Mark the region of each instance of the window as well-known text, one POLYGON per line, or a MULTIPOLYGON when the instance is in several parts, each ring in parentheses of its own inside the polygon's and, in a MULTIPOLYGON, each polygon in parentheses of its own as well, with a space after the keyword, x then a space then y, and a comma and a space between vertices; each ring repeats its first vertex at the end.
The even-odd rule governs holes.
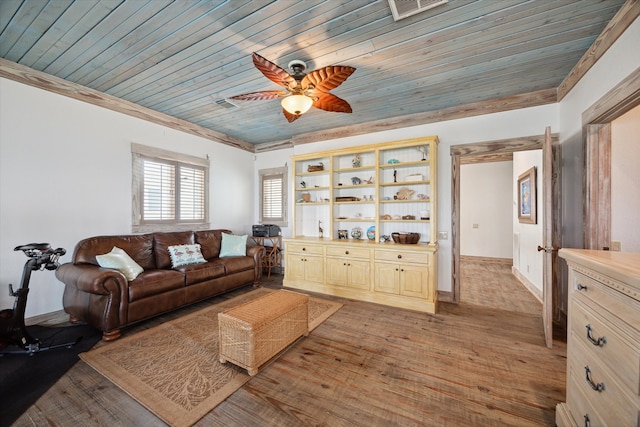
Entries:
POLYGON ((260 179, 260 222, 263 224, 274 224, 283 227, 287 227, 287 166, 279 168, 265 169, 259 171, 260 179))
POLYGON ((209 188, 209 160, 136 144, 132 144, 133 173, 132 188, 133 232, 192 229, 205 229, 209 227, 209 205, 208 200, 209 188))

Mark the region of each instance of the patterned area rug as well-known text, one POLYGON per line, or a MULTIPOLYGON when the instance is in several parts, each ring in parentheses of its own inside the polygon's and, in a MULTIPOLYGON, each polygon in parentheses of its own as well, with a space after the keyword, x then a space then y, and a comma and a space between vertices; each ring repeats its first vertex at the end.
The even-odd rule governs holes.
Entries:
MULTIPOLYGON (((250 379, 246 371, 230 363, 221 364, 218 359, 218 313, 237 305, 266 294, 271 290, 259 289, 235 298, 103 346, 80 355, 83 360, 171 426, 184 427, 191 426, 234 392, 250 379)), ((309 303, 309 327, 311 331, 341 308, 342 304, 311 297, 309 303)))

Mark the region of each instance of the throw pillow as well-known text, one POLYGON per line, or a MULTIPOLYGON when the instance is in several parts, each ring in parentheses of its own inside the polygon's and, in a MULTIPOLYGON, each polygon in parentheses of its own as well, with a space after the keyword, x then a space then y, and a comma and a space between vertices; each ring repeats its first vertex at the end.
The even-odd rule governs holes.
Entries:
POLYGON ((115 269, 124 274, 125 278, 129 281, 135 280, 134 279, 145 270, 138 264, 122 249, 117 247, 113 247, 112 251, 106 254, 96 256, 96 260, 100 267, 115 269))
POLYGON ((203 257, 200 244, 193 244, 189 245, 181 245, 169 246, 168 249, 171 258, 172 268, 175 268, 187 265, 204 263, 208 262, 203 257))
POLYGON ((219 256, 220 258, 227 257, 242 256, 246 256, 246 249, 247 235, 238 236, 225 233, 222 233, 222 237, 221 248, 219 256))

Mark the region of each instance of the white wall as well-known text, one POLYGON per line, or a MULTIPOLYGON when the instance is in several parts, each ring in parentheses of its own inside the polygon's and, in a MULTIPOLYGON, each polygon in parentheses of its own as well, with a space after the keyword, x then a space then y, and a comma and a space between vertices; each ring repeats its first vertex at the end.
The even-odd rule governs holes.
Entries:
POLYGON ((542 150, 533 150, 514 153, 513 164, 512 198, 513 204, 512 214, 513 226, 513 232, 518 235, 519 246, 514 245, 514 263, 513 267, 535 287, 539 289, 541 295, 543 286, 543 255, 537 251, 537 245, 543 245, 543 236, 544 222, 542 204, 542 150), (518 177, 532 167, 536 167, 536 208, 536 224, 520 223, 518 219, 518 206, 519 202, 518 191, 518 177))
POLYGON ((505 161, 462 165, 460 171, 460 255, 511 259, 513 255, 512 239, 513 229, 513 170, 512 161, 505 161))
MULTIPOLYGON (((551 126, 552 131, 558 129, 558 117, 557 104, 542 106, 441 122, 406 128, 300 145, 290 149, 257 154, 256 170, 266 168, 282 166, 285 157, 294 155, 347 147, 378 143, 437 134, 440 140, 438 151, 438 230, 447 232, 451 237, 451 164, 450 147, 455 145, 543 134, 547 126, 551 126)), ((452 291, 451 268, 452 259, 451 250, 451 240, 439 240, 438 261, 438 290, 445 291, 452 291)), ((289 207, 290 216, 292 211, 292 202, 290 194, 289 207)))
POLYGON ((621 241, 621 250, 625 252, 640 252, 640 112, 640 105, 612 122, 611 185, 611 202, 612 206, 611 215, 611 240, 621 241))
POLYGON ((582 186, 584 169, 583 164, 582 113, 586 110, 616 85, 640 66, 640 50, 637 45, 640 38, 640 20, 636 19, 603 56, 586 74, 559 104, 559 114, 562 167, 561 185, 562 205, 562 247, 583 248, 583 192, 582 186))
MULTIPOLYGON (((19 286, 25 255, 12 251, 15 246, 32 242, 48 242, 69 252, 60 261, 69 262, 76 243, 84 238, 96 235, 131 234, 131 164, 130 143, 134 142, 200 157, 210 156, 210 218, 212 228, 227 228, 237 232, 248 232, 254 220, 254 158, 253 154, 128 116, 12 81, 0 78, 0 309, 13 307, 13 298, 8 296, 7 283, 19 286)), ((27 317, 62 309, 63 285, 56 280, 53 271, 33 272, 27 308, 27 317)))

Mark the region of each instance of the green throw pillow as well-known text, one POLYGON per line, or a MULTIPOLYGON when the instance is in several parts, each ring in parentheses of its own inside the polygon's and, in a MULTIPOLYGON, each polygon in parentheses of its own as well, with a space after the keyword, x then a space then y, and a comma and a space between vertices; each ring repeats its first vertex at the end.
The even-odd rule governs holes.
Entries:
POLYGON ((225 257, 246 256, 246 249, 247 235, 243 235, 241 236, 222 233, 222 237, 221 248, 219 256, 221 258, 225 257))
POLYGON ((113 247, 112 251, 103 255, 97 255, 96 259, 100 267, 106 268, 115 269, 123 273, 127 280, 130 281, 134 280, 138 275, 144 271, 142 267, 138 264, 123 250, 117 247, 113 247))

